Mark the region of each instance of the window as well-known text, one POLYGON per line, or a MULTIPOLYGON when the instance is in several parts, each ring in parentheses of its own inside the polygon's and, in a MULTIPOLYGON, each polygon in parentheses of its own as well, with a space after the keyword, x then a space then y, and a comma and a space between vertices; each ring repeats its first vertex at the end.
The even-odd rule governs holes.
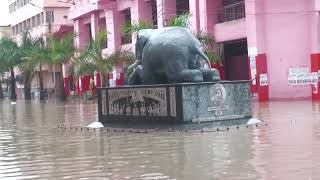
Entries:
POLYGON ((157 26, 158 13, 157 12, 157 4, 156 0, 152 0, 151 2, 152 16, 152 24, 155 26, 157 26))
POLYGON ((16 27, 15 30, 16 30, 15 34, 18 34, 19 32, 18 25, 14 26, 16 27))
MULTIPOLYGON (((121 12, 123 15, 125 24, 126 23, 130 23, 131 21, 131 13, 130 8, 126 9, 121 12)), ((122 45, 127 44, 133 43, 132 42, 132 37, 130 35, 126 34, 127 35, 122 35, 121 38, 121 43, 122 45)))
POLYGON ((22 23, 19 23, 18 26, 18 33, 21 33, 22 31, 22 23))
POLYGON ((187 13, 189 13, 189 0, 177 0, 176 3, 177 16, 187 13))
POLYGON ((35 26, 36 22, 35 17, 34 15, 31 19, 31 27, 35 27, 36 25, 35 26))
POLYGON ((44 13, 42 11, 41 16, 41 24, 45 23, 44 22, 44 13))
POLYGON ((23 30, 21 31, 25 31, 26 29, 26 21, 24 21, 23 24, 23 30))
POLYGON ((13 35, 15 34, 15 26, 13 26, 11 30, 13 35))
POLYGON ((52 11, 47 11, 46 14, 46 21, 47 23, 52 22, 50 23, 54 22, 54 12, 52 11))
POLYGON ((27 22, 27 28, 29 29, 31 26, 30 19, 28 19, 27 22))
POLYGON ((40 25, 40 14, 39 14, 37 15, 36 16, 36 26, 40 25))

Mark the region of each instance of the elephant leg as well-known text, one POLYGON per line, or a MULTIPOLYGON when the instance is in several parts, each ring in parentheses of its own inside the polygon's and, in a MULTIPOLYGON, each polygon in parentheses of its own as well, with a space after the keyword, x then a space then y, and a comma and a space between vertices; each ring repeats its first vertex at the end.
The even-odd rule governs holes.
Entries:
POLYGON ((129 85, 138 85, 142 84, 142 70, 143 70, 141 65, 138 65, 134 70, 130 76, 129 75, 128 81, 129 85))
POLYGON ((220 79, 220 75, 218 70, 213 68, 214 69, 200 69, 200 70, 202 73, 204 81, 206 82, 219 81, 220 79))
POLYGON ((156 79, 153 69, 152 69, 148 67, 146 68, 144 68, 143 75, 142 74, 143 78, 143 84, 159 84, 159 83, 156 79))
POLYGON ((183 70, 177 73, 175 78, 173 78, 177 81, 175 82, 202 82, 203 80, 203 76, 201 71, 196 69, 186 69, 184 70, 183 70))

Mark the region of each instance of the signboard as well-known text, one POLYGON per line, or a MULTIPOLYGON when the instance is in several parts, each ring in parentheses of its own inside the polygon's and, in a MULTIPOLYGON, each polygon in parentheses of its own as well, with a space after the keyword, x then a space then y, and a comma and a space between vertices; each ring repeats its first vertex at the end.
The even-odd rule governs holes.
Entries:
POLYGON ((258 52, 257 47, 248 47, 248 56, 251 57, 253 56, 254 57, 258 55, 258 52))
POLYGON ((266 74, 260 74, 260 86, 267 86, 268 84, 268 75, 266 74))
POLYGON ((319 72, 310 72, 310 68, 308 67, 293 67, 288 69, 288 81, 289 85, 295 85, 293 86, 302 85, 316 85, 318 84, 319 76, 319 72))
MULTIPOLYGON (((133 88, 126 89, 112 89, 108 90, 108 99, 109 115, 135 116, 167 116, 167 99, 166 88, 141 88, 137 89, 133 88)), ((172 93, 170 97, 175 98, 172 93)))
POLYGON ((256 85, 256 61, 255 56, 250 56, 250 67, 251 75, 252 85, 256 85))

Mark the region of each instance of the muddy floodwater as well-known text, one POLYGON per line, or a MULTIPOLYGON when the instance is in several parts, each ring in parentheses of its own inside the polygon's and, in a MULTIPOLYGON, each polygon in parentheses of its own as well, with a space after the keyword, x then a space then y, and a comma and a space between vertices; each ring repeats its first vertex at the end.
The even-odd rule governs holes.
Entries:
POLYGON ((71 101, 65 104, 53 101, 49 103, 30 102, 18 101, 16 105, 12 105, 7 101, 0 101, 0 179, 116 179, 143 179, 147 180, 158 179, 172 179, 195 180, 217 179, 232 180, 238 179, 249 180, 261 179, 290 180, 320 180, 320 102, 304 101, 291 101, 263 103, 253 103, 254 116, 265 121, 267 126, 250 127, 240 126, 239 129, 232 128, 228 131, 210 132, 167 132, 139 133, 96 131, 84 129, 81 131, 79 127, 83 127, 97 120, 97 107, 94 101, 75 102, 71 101), (62 124, 66 125, 66 129, 57 128, 62 124))

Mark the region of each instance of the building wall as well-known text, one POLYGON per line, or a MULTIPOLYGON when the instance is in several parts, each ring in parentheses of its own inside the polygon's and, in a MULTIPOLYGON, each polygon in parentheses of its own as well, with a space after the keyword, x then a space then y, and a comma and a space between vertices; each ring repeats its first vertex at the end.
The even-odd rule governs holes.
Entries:
POLYGON ((10 36, 11 32, 10 26, 0 26, 0 39, 3 37, 7 36, 8 38, 10 36))
MULTIPOLYGON (((310 67, 310 54, 319 52, 320 37, 318 32, 320 27, 318 10, 320 10, 320 0, 255 0, 245 1, 245 9, 246 17, 242 19, 220 23, 218 23, 218 10, 222 8, 223 0, 189 0, 190 6, 192 29, 196 32, 201 30, 205 30, 215 36, 217 42, 225 42, 243 39, 247 39, 248 48, 257 49, 257 54, 248 54, 253 56, 265 53, 267 56, 268 74, 270 98, 290 98, 311 97, 311 89, 310 85, 302 86, 290 86, 288 83, 288 71, 290 67, 310 67)), ((150 20, 151 16, 148 1, 142 0, 130 0, 117 1, 103 0, 90 2, 83 0, 77 0, 75 6, 71 7, 69 17, 77 24, 76 32, 80 32, 79 44, 85 44, 86 37, 81 37, 81 34, 87 36, 89 33, 81 33, 84 29, 81 28, 85 18, 89 20, 92 13, 97 12, 105 14, 106 26, 108 33, 108 47, 104 52, 111 53, 121 48, 127 48, 134 52, 134 36, 131 44, 121 46, 121 27, 123 23, 123 17, 119 12, 126 8, 131 8, 131 13, 132 21, 141 20, 150 20), (99 3, 104 5, 99 6, 99 3)), ((173 0, 157 0, 158 22, 158 28, 164 27, 176 14, 175 8, 177 3, 173 0)))
MULTIPOLYGON (((21 43, 21 35, 23 31, 29 29, 32 36, 35 37, 40 37, 42 36, 47 37, 49 34, 49 25, 46 20, 46 11, 54 11, 54 22, 51 23, 51 34, 60 30, 61 26, 66 25, 72 25, 72 21, 68 20, 67 16, 69 11, 70 4, 58 2, 55 0, 32 0, 32 4, 27 3, 13 11, 11 10, 9 15, 11 27, 11 33, 13 38, 19 43, 21 43), (42 14, 43 18, 40 15, 40 22, 34 26, 27 28, 25 28, 17 33, 14 29, 20 25, 25 21, 31 21, 34 16, 35 18, 38 14, 42 14)), ((44 88, 53 88, 52 78, 53 79, 51 70, 53 69, 53 65, 43 65, 43 70, 44 88)), ((34 88, 38 87, 37 75, 35 75, 32 83, 32 87, 34 88)), ((20 75, 23 73, 15 66, 15 74, 20 75)), ((9 0, 9 7, 12 8, 11 4, 17 1, 15 0, 9 0)), ((60 68, 55 68, 55 72, 61 72, 60 68)), ((21 85, 17 87, 23 88, 21 85)))
MULTIPOLYGON (((288 72, 290 67, 310 67, 310 55, 318 51, 316 43, 317 41, 316 37, 318 29, 312 27, 316 24, 318 24, 316 14, 314 0, 306 0, 302 1, 298 0, 274 0, 272 1, 264 1, 260 8, 262 11, 257 11, 256 17, 258 22, 256 31, 258 44, 257 44, 259 53, 266 53, 267 57, 268 72, 269 78, 269 92, 271 98, 291 98, 311 97, 311 89, 310 85, 300 86, 293 86, 288 84, 288 72)), ((248 33, 248 37, 252 34, 248 33)))

